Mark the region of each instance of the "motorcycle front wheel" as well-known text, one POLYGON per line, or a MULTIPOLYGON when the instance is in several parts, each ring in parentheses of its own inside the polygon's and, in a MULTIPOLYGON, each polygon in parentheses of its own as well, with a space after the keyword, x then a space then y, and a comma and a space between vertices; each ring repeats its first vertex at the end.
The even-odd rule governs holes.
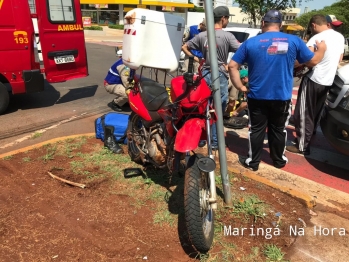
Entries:
POLYGON ((133 161, 138 164, 143 164, 142 158, 141 157, 141 153, 140 146, 142 146, 144 142, 144 139, 142 131, 142 124, 141 119, 137 114, 133 113, 131 113, 129 120, 127 133, 127 137, 128 153, 132 161, 133 161))
POLYGON ((199 155, 194 155, 189 158, 185 174, 184 191, 184 203, 185 217, 188 233, 191 241, 196 250, 202 253, 208 252, 212 245, 214 234, 214 211, 209 203, 209 189, 210 187, 209 174, 201 171, 198 167, 197 162, 203 156, 199 155))

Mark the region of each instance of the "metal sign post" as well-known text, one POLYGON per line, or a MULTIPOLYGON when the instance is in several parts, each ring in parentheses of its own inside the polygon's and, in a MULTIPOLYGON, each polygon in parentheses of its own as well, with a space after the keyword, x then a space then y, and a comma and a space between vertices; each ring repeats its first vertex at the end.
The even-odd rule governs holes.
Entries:
POLYGON ((223 186, 224 200, 227 205, 231 205, 231 193, 228 173, 227 170, 227 161, 225 145, 225 140, 223 122, 223 109, 221 109, 221 98, 220 91, 219 70, 217 57, 216 44, 215 30, 214 25, 214 18, 213 13, 212 0, 204 0, 205 9, 206 23, 207 28, 208 44, 210 58, 211 64, 211 80, 214 80, 213 85, 213 89, 217 91, 214 94, 214 103, 216 110, 217 118, 216 128, 217 126, 217 132, 219 153, 220 169, 223 186))

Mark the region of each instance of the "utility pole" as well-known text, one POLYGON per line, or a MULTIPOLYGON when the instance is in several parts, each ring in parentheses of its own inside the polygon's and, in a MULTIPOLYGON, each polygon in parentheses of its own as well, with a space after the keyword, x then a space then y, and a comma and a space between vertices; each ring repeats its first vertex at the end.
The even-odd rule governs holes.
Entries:
POLYGON ((231 196, 230 182, 227 170, 227 161, 225 143, 224 129, 223 124, 223 114, 220 89, 219 72, 217 55, 216 44, 216 40, 214 24, 214 19, 212 6, 212 0, 204 0, 205 13, 207 30, 208 43, 209 53, 211 65, 211 79, 217 79, 213 81, 214 97, 214 105, 216 109, 217 120, 216 125, 217 129, 218 145, 219 153, 220 169, 223 187, 224 198, 226 205, 231 205, 232 201, 231 196))

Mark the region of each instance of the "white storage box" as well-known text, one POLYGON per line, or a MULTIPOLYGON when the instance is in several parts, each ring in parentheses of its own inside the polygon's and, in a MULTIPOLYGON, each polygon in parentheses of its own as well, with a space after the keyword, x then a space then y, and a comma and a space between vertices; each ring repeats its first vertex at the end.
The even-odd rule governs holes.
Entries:
POLYGON ((151 10, 137 8, 128 12, 125 17, 124 22, 123 49, 122 56, 124 64, 133 69, 137 69, 142 66, 161 69, 169 71, 175 71, 178 67, 181 50, 183 34, 185 25, 184 19, 179 16, 151 10))

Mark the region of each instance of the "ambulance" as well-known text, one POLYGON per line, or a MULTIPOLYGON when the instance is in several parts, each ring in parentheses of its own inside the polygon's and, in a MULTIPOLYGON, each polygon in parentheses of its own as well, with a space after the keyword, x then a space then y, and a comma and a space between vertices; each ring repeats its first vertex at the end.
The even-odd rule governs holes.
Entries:
POLYGON ((19 94, 41 92, 44 90, 45 82, 55 83, 88 76, 88 69, 84 35, 80 5, 79 0, 49 0, 45 1, 39 0, 34 1, 35 6, 30 8, 28 0, 0 0, 0 114, 4 113, 8 107, 11 93, 14 95, 19 94), (39 40, 42 59, 42 66, 36 52, 37 40, 39 40), (36 39, 33 20, 37 21, 38 36, 36 39))

